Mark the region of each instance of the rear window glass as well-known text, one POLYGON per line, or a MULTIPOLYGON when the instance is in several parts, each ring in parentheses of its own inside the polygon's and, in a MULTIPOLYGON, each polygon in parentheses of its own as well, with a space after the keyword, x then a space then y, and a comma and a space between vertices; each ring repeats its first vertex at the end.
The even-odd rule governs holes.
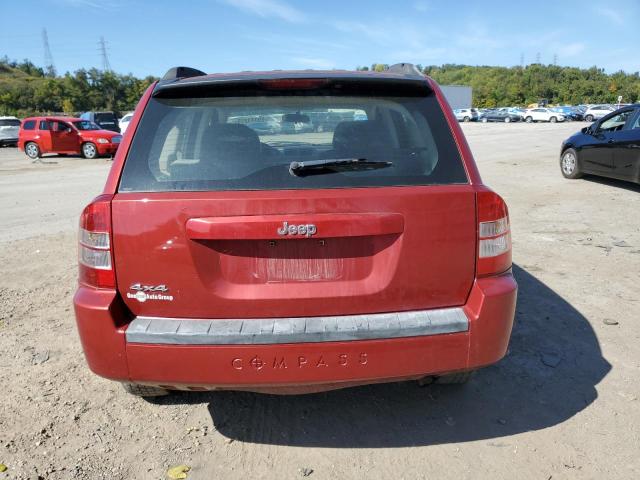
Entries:
POLYGON ((25 122, 24 121, 23 128, 25 130, 34 130, 35 126, 35 120, 29 120, 25 122))
POLYGON ((41 120, 39 124, 39 130, 50 130, 50 126, 49 122, 45 120, 41 120))
POLYGON ((0 127, 6 126, 11 127, 19 127, 21 122, 17 119, 0 119, 0 127))
POLYGON ((363 96, 305 92, 261 95, 259 91, 254 95, 212 96, 200 95, 188 98, 151 98, 130 147, 118 191, 177 191, 299 189, 448 184, 467 183, 467 177, 454 140, 435 96, 363 96), (291 174, 292 162, 329 161, 341 159, 365 159, 371 162, 386 163, 385 168, 344 170, 301 175, 291 174))

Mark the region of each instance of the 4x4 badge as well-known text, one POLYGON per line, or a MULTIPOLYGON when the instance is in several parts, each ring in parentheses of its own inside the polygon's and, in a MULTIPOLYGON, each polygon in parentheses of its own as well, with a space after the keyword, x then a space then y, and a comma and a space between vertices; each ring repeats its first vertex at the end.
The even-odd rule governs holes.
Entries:
POLYGON ((135 293, 127 292, 126 296, 131 299, 135 299, 142 303, 148 300, 173 301, 173 295, 163 295, 170 290, 168 288, 165 284, 159 285, 143 285, 139 283, 135 283, 128 288, 133 291, 134 289, 135 293))

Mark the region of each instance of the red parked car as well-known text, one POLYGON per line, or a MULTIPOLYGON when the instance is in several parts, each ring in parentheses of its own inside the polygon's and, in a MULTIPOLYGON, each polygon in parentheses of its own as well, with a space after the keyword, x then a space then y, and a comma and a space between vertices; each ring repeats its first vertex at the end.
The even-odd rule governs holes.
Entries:
POLYGON ((164 394, 171 390, 244 390, 278 393, 303 393, 371 383, 411 380, 462 383, 474 369, 497 362, 506 352, 513 323, 517 288, 512 272, 509 216, 504 200, 483 184, 464 136, 438 85, 409 64, 399 64, 384 72, 319 71, 242 73, 209 75, 184 67, 175 68, 147 90, 136 110, 101 195, 85 208, 80 220, 79 285, 74 300, 78 328, 88 364, 95 373, 123 383, 129 392, 143 396, 164 394), (319 132, 312 124, 321 112, 339 112, 343 120, 319 132), (251 124, 280 123, 280 128, 253 130, 251 124))
POLYGON ((102 155, 114 155, 123 136, 112 131, 102 129, 95 123, 77 118, 65 117, 32 117, 23 120, 19 133, 18 146, 29 158, 36 159, 47 153, 66 154, 81 154, 84 158, 92 159, 102 155))

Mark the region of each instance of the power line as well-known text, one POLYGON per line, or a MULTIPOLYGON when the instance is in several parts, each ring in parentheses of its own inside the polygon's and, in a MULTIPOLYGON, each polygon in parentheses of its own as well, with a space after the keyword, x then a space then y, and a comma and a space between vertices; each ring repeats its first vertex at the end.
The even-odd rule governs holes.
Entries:
POLYGON ((43 28, 42 33, 42 37, 44 53, 44 63, 46 72, 50 76, 55 77, 56 73, 55 67, 51 51, 49 44, 47 32, 46 28, 43 28))
POLYGON ((108 72, 106 71, 111 71, 111 69, 107 53, 106 43, 104 39, 101 35, 99 44, 101 53, 102 63, 102 67, 103 71, 108 72))

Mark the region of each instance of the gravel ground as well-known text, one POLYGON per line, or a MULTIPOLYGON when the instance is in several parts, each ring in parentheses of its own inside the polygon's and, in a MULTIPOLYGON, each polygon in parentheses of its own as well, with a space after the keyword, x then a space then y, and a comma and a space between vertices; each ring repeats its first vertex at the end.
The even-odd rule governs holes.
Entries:
POLYGON ((640 187, 628 183, 590 178, 571 182, 560 177, 557 157, 560 141, 582 125, 471 124, 463 126, 485 181, 503 195, 511 208, 515 270, 520 286, 516 323, 509 352, 503 361, 480 372, 464 387, 433 386, 421 389, 412 383, 380 385, 298 397, 281 397, 244 393, 181 393, 150 402, 126 395, 119 385, 94 376, 87 370, 75 329, 71 299, 76 284, 76 219, 85 203, 101 191, 110 161, 52 157, 46 164, 32 164, 14 149, 0 148, 0 383, 0 462, 9 467, 0 479, 164 479, 169 465, 190 465, 189 479, 381 478, 522 479, 628 479, 640 477, 640 337, 638 286, 640 264, 640 187))

